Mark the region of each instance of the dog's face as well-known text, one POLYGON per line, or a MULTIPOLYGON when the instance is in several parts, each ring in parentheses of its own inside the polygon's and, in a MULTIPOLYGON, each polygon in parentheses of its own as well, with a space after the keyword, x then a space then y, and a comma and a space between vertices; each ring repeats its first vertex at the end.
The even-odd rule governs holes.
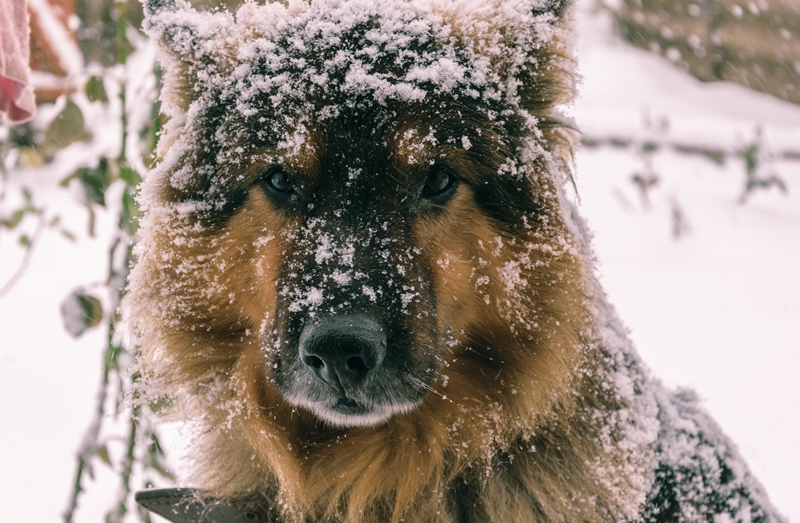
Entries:
MULTIPOLYGON (((466 388, 475 375, 512 373, 513 355, 492 354, 495 345, 533 339, 539 310, 519 301, 515 292, 530 284, 524 275, 552 253, 553 247, 530 243, 563 236, 551 166, 554 159, 542 116, 557 100, 545 100, 549 79, 534 72, 553 62, 551 50, 525 23, 549 27, 552 14, 515 20, 513 9, 492 6, 497 19, 433 2, 432 7, 400 3, 352 2, 332 5, 244 6, 236 23, 225 15, 178 16, 158 9, 151 19, 152 30, 173 55, 166 72, 175 71, 166 96, 175 119, 171 150, 145 190, 151 240, 133 276, 165 290, 162 304, 147 312, 161 324, 162 355, 199 384, 229 376, 233 383, 254 375, 263 389, 276 389, 288 404, 309 410, 322 421, 339 426, 374 425, 418 407, 436 389, 458 375, 466 388)), ((262 389, 259 402, 275 401, 262 389)))
POLYGON ((271 232, 282 246, 281 261, 259 285, 276 287, 275 307, 268 311, 263 347, 273 365, 271 377, 289 402, 309 409, 328 422, 345 425, 373 424, 416 406, 430 391, 454 340, 454 330, 466 327, 438 306, 462 299, 467 307, 475 301, 476 282, 483 275, 478 263, 477 238, 466 239, 465 229, 498 231, 504 227, 519 227, 523 210, 514 206, 535 206, 529 190, 511 177, 499 182, 494 175, 506 158, 495 151, 512 151, 515 145, 502 139, 509 134, 490 119, 493 112, 488 106, 477 110, 447 95, 429 101, 438 109, 430 117, 419 103, 401 101, 379 104, 373 100, 357 101, 333 118, 320 117, 329 103, 346 108, 347 99, 321 99, 303 113, 306 123, 300 151, 285 153, 269 147, 268 161, 254 159, 259 176, 248 188, 248 200, 273 222, 282 224, 271 232), (469 269, 447 267, 468 262, 469 269), (513 201, 499 197, 511 193, 513 201))
POLYGON ((315 145, 303 151, 301 160, 277 154, 250 190, 249 197, 269 215, 280 215, 285 224, 274 233, 281 239, 285 255, 274 270, 275 308, 266 314, 272 319, 264 333, 263 347, 273 366, 271 377, 286 399, 296 405, 308 408, 324 420, 341 425, 373 424, 417 405, 427 394, 443 360, 446 327, 438 322, 433 269, 421 237, 421 228, 435 221, 447 220, 453 202, 466 187, 457 169, 458 157, 421 142, 424 137, 435 140, 430 132, 413 140, 414 129, 389 116, 394 111, 409 111, 407 104, 395 104, 395 109, 364 102, 342 116, 321 120, 317 111, 309 115, 306 139, 315 145), (402 146, 404 137, 416 147, 414 160, 402 146))

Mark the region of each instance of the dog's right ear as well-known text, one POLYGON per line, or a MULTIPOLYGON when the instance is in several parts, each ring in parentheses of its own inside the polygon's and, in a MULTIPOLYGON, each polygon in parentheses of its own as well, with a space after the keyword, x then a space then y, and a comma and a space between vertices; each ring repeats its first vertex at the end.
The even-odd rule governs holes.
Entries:
POLYGON ((185 113, 199 94, 211 87, 208 83, 215 77, 225 74, 230 68, 230 32, 234 22, 232 15, 227 12, 198 12, 185 0, 142 0, 145 16, 143 28, 147 35, 159 43, 161 50, 159 59, 165 72, 163 101, 167 102, 162 109, 168 114, 185 113))
POLYGON ((145 17, 143 27, 147 34, 156 40, 167 50, 178 57, 185 59, 198 59, 206 50, 202 44, 204 40, 214 36, 211 30, 219 28, 210 27, 217 15, 210 13, 202 13, 197 11, 185 0, 143 0, 143 6, 145 17))
POLYGON ((548 13, 552 13, 557 18, 561 18, 564 12, 571 2, 571 0, 544 0, 538 7, 534 7, 532 11, 532 15, 536 16, 548 13))

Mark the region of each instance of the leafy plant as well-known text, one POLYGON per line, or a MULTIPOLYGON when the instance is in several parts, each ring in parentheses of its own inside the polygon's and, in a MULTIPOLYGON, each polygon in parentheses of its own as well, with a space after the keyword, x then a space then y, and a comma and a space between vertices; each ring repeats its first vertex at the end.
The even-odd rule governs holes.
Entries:
POLYGON ((150 516, 133 508, 132 492, 158 481, 172 480, 150 410, 133 402, 134 385, 138 377, 127 370, 133 355, 125 344, 119 309, 132 257, 131 244, 139 222, 135 193, 147 167, 140 158, 151 156, 161 124, 154 93, 148 97, 132 90, 131 80, 141 81, 141 74, 149 75, 155 86, 155 67, 147 51, 147 39, 137 31, 141 14, 137 0, 91 1, 85 0, 76 6, 80 19, 79 36, 91 33, 89 25, 103 24, 100 39, 105 43, 103 48, 84 46, 85 56, 95 62, 85 70, 73 73, 73 91, 65 93, 54 107, 40 106, 41 118, 21 127, 0 127, 0 169, 0 239, 14 238, 23 249, 22 263, 8 281, 0 283, 0 298, 21 278, 40 236, 50 230, 72 239, 79 237, 62 226, 61 217, 49 211, 44 201, 60 191, 66 196, 67 190, 87 211, 87 232, 92 237, 104 236, 108 243, 106 271, 94 281, 80 286, 63 299, 61 310, 65 331, 77 338, 93 330, 106 329, 99 387, 94 413, 76 457, 76 467, 63 522, 72 523, 98 467, 110 467, 121 482, 116 499, 110 501, 105 517, 106 523, 118 523, 131 518, 148 521, 150 516), (27 171, 42 168, 54 174, 71 165, 54 187, 9 185, 12 175, 16 183, 27 171), (113 218, 112 231, 96 227, 100 216, 113 218), (133 111, 145 111, 146 118, 129 118, 133 111), (129 58, 137 56, 136 74, 132 72, 129 58), (117 136, 109 135, 107 129, 119 129, 117 136), (103 122, 100 130, 93 128, 95 122, 103 122))
POLYGON ((744 161, 746 177, 744 190, 740 197, 739 202, 744 204, 752 194, 757 190, 767 190, 775 186, 781 192, 785 194, 788 190, 787 186, 783 179, 778 176, 773 172, 762 174, 764 169, 769 163, 771 158, 765 146, 762 128, 757 126, 754 140, 742 149, 741 154, 744 161))
POLYGON ((642 168, 632 174, 631 181, 639 191, 644 209, 650 207, 650 191, 659 184, 659 176, 653 165, 654 156, 661 146, 661 142, 669 129, 669 120, 663 116, 654 121, 649 111, 645 111, 643 121, 645 130, 643 139, 636 145, 637 153, 642 163, 642 168))

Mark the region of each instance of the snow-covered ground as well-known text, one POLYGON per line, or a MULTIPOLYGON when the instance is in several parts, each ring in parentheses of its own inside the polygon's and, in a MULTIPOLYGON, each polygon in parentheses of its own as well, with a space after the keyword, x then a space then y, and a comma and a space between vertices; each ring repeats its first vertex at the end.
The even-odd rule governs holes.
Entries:
MULTIPOLYGON (((730 157, 723 167, 706 158, 663 149, 651 156, 660 183, 650 191, 650 207, 645 206, 630 176, 644 167, 634 148, 584 148, 577 158, 577 181, 582 209, 596 235, 596 249, 602 280, 651 370, 670 385, 695 387, 723 428, 732 437, 777 506, 791 521, 800 522, 800 446, 796 443, 800 426, 800 382, 795 375, 800 353, 800 160, 775 160, 763 172, 778 174, 789 186, 786 196, 773 189, 755 193, 744 206, 738 202, 746 180, 743 160, 730 157), (675 209, 679 209, 687 229, 676 240, 672 232, 675 209)), ((3 521, 56 522, 65 508, 74 472, 74 454, 93 411, 105 334, 97 330, 76 341, 64 332, 59 314, 60 301, 76 286, 101 280, 105 274, 108 224, 100 220, 97 240, 82 237, 76 244, 50 233, 43 235, 24 278, 0 302, 0 504, 3 521)), ((580 57, 585 82, 575 114, 587 137, 594 139, 655 137, 673 142, 740 149, 753 141, 756 127, 763 126, 765 144, 773 151, 800 150, 800 108, 731 84, 700 84, 658 57, 629 47, 612 35, 610 22, 604 14, 591 14, 588 7, 582 11, 580 57), (670 127, 661 133, 644 125, 645 114, 654 122, 666 117, 670 127)), ((99 522, 117 488, 118 480, 100 466, 75 518, 80 523, 99 522)), ((60 211, 71 230, 85 230, 86 214, 63 190, 52 189, 47 206, 60 211)), ((6 236, 0 244, 0 284, 12 274, 19 259, 6 236)), ((45 187, 50 182, 44 173, 24 180, 28 185, 45 187)))
MULTIPOLYGON (((721 167, 709 158, 660 151, 653 156, 653 170, 660 175, 660 183, 650 192, 651 207, 646 210, 631 177, 644 166, 640 158, 628 149, 584 148, 577 160, 577 181, 584 214, 595 233, 595 247, 603 283, 646 363, 669 385, 697 388, 711 413, 735 442, 779 510, 795 522, 800 522, 800 444, 800 383, 796 375, 800 357, 800 160, 773 162, 763 173, 777 173, 789 186, 786 196, 774 188, 755 193, 744 206, 738 202, 745 183, 744 160, 732 157, 721 167), (690 230, 677 239, 672 237, 673 209, 677 204, 690 230)), ((740 149, 752 142, 757 125, 763 127, 764 141, 774 151, 800 150, 800 107, 729 84, 702 84, 672 67, 668 62, 631 47, 614 37, 607 16, 588 16, 583 19, 580 58, 585 81, 583 95, 576 108, 576 118, 587 137, 634 137, 648 134, 642 122, 649 113, 651 122, 665 116, 670 124, 665 141, 740 149)))

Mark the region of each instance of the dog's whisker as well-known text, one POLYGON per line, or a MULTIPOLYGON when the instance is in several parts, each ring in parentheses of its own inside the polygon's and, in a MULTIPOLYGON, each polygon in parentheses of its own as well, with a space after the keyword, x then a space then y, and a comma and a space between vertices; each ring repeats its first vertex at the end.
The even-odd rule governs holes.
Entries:
POLYGON ((437 396, 446 401, 452 402, 452 400, 445 395, 439 392, 431 386, 421 381, 414 377, 409 376, 408 379, 412 381, 421 387, 427 390, 431 393, 437 396))

